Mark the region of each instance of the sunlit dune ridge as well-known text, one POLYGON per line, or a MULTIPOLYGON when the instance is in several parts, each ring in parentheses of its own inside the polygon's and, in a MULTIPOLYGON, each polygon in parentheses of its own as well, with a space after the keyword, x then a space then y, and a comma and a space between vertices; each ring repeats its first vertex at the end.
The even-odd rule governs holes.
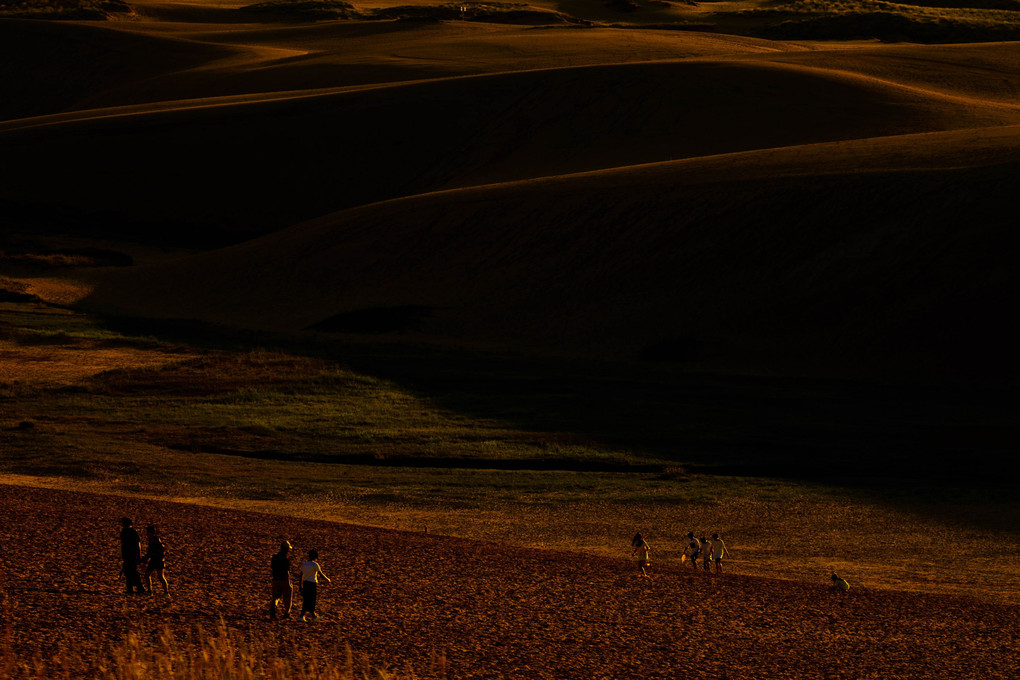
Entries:
POLYGON ((15 112, 1 127, 0 207, 23 229, 62 230, 208 251, 256 237, 263 239, 154 266, 95 273, 87 305, 102 312, 184 318, 262 328, 379 331, 350 323, 351 313, 400 317, 382 326, 423 338, 580 355, 664 360, 705 368, 1013 380, 1017 372, 1007 311, 1017 301, 1018 280, 1006 256, 1016 245, 1008 197, 1015 193, 1020 48, 1016 44, 928 46, 796 44, 673 31, 561 30, 492 25, 334 22, 294 25, 221 24, 221 15, 170 22, 143 13, 142 20, 103 29, 71 25, 33 30, 48 45, 72 37, 112 52, 152 48, 154 56, 135 65, 87 73, 92 89, 66 84, 44 110, 15 112))

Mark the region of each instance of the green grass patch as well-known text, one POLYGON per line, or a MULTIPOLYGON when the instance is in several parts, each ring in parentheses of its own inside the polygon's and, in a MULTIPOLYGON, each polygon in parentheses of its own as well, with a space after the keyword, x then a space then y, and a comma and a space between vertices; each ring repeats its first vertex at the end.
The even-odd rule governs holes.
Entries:
POLYGON ((1015 0, 975 0, 971 2, 952 0, 920 0, 916 2, 893 3, 882 0, 795 0, 791 2, 782 2, 727 15, 719 15, 722 21, 745 21, 750 33, 774 39, 805 39, 828 40, 873 39, 930 43, 969 42, 1015 40, 1020 36, 1020 3, 1015 0))

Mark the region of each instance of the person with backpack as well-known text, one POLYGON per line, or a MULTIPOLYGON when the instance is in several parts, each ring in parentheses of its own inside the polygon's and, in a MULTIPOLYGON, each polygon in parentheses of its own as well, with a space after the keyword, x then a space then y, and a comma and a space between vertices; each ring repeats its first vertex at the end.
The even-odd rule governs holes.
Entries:
POLYGON ((145 593, 138 570, 138 564, 140 560, 140 538, 133 526, 132 520, 128 518, 122 518, 120 521, 122 528, 120 535, 122 560, 123 564, 121 574, 126 578, 126 594, 135 594, 135 587, 138 595, 145 593))
POLYGON ((273 555, 270 562, 270 567, 272 579, 271 592, 271 600, 269 610, 269 620, 277 620, 277 602, 281 601, 283 613, 280 618, 289 619, 292 601, 292 586, 290 578, 291 562, 289 555, 292 546, 288 540, 281 541, 279 552, 273 555))
POLYGON ((151 524, 146 527, 148 544, 146 554, 142 560, 146 565, 145 575, 149 594, 153 593, 152 578, 153 573, 157 574, 158 579, 163 583, 164 597, 170 598, 168 583, 164 573, 165 567, 166 548, 157 534, 156 527, 151 524))

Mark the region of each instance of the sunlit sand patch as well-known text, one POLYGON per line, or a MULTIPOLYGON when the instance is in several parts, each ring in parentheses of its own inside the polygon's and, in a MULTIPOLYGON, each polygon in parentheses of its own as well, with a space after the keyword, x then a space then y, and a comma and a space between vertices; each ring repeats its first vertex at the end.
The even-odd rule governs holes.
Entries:
POLYGON ((177 361, 198 355, 155 349, 117 346, 105 347, 99 342, 68 338, 65 344, 22 344, 15 340, 0 339, 0 383, 19 383, 40 386, 54 386, 70 384, 103 372, 115 369, 159 366, 172 361, 177 361))
POLYGON ((27 291, 50 303, 60 305, 74 305, 92 293, 93 287, 89 284, 81 281, 64 278, 47 277, 45 278, 34 278, 21 280, 29 287, 27 291))
MULTIPOLYGON (((184 484, 170 488, 126 478, 82 478, 0 473, 0 484, 104 494, 355 525, 402 532, 483 540, 498 545, 568 552, 605 558, 629 558, 629 537, 638 529, 651 540, 655 569, 679 567, 687 530, 703 533, 722 532, 733 554, 727 563, 730 573, 802 582, 823 582, 834 569, 860 586, 882 590, 968 597, 999 604, 1020 604, 1020 589, 1014 585, 1020 543, 1012 532, 986 529, 980 535, 998 546, 997 553, 969 554, 954 562, 953 549, 969 540, 974 529, 882 503, 831 499, 819 501, 817 497, 779 501, 747 500, 708 504, 634 503, 589 501, 559 504, 540 498, 484 503, 484 507, 453 507, 439 502, 426 505, 396 501, 380 503, 358 500, 355 488, 330 493, 300 493, 270 500, 237 497, 244 484, 198 487, 184 484)), ((346 480, 341 466, 323 466, 321 475, 336 474, 338 486, 346 480)), ((259 467, 256 460, 236 463, 259 467)))

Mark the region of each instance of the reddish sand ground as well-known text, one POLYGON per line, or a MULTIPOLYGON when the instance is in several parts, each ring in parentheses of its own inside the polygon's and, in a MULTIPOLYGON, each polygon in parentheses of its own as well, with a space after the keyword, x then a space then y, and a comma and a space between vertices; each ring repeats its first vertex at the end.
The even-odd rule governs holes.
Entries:
POLYGON ((654 582, 639 579, 631 562, 561 552, 521 549, 467 540, 127 498, 0 486, 0 509, 4 527, 0 561, 17 655, 48 655, 71 640, 85 647, 115 642, 130 631, 153 637, 166 626, 181 633, 198 624, 210 630, 221 616, 229 627, 277 639, 283 649, 317 643, 328 649, 337 639, 381 662, 427 670, 432 652, 446 650, 449 678, 676 678, 693 674, 716 678, 1015 678, 1019 664, 1020 608, 959 599, 855 588, 847 595, 835 594, 822 583, 802 583, 728 575, 716 578, 656 568, 654 582), (291 539, 298 551, 318 548, 323 569, 334 581, 319 588, 323 621, 313 624, 267 621, 268 560, 281 538, 291 539), (169 549, 168 568, 174 598, 124 596, 118 581, 118 517, 131 515, 138 526, 158 521, 169 549))

